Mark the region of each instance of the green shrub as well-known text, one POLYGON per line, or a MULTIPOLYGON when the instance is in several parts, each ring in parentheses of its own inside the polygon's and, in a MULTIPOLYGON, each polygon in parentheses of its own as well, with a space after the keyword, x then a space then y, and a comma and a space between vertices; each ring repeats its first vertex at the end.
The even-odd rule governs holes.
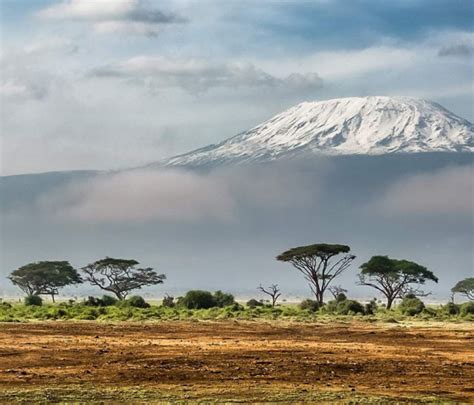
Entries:
POLYGON ((117 304, 118 300, 112 296, 104 295, 103 294, 102 298, 98 298, 96 297, 90 296, 85 300, 84 301, 84 305, 92 307, 112 306, 117 304))
POLYGON ((29 295, 24 298, 24 304, 28 306, 42 306, 43 302, 42 298, 40 296, 36 295, 29 295))
POLYGON ((225 307, 226 312, 227 311, 234 312, 241 311, 245 309, 243 306, 236 302, 232 303, 234 304, 225 307))
POLYGON ((246 302, 247 307, 252 308, 260 307, 263 306, 263 303, 253 298, 246 302))
POLYGON ((370 315, 372 315, 376 313, 377 309, 377 302, 375 298, 365 304, 364 309, 365 314, 370 315))
POLYGON ((448 302, 447 304, 442 307, 442 311, 447 314, 450 315, 458 315, 460 312, 460 307, 454 303, 452 302, 448 302))
POLYGON ((465 316, 474 314, 474 301, 469 301, 471 302, 467 302, 461 305, 460 312, 461 316, 465 316))
POLYGON ((132 296, 127 299, 126 302, 129 306, 137 308, 149 308, 150 306, 145 300, 143 297, 136 295, 137 296, 132 296))
POLYGON ((314 300, 309 299, 305 299, 298 305, 301 310, 309 310, 310 312, 314 312, 318 311, 320 306, 318 302, 314 300))
POLYGON ((338 304, 335 300, 331 300, 323 305, 321 309, 326 313, 336 313, 337 311, 337 304, 338 304))
POLYGON ((92 307, 96 307, 101 305, 101 300, 98 298, 92 296, 88 296, 87 299, 84 300, 84 305, 92 307))
POLYGON ((337 313, 342 315, 357 314, 365 314, 364 306, 360 303, 358 301, 352 300, 347 300, 347 299, 337 303, 337 313))
POLYGON ((76 319, 83 320, 94 320, 98 318, 99 314, 97 310, 98 309, 87 307, 83 307, 83 310, 78 313, 75 317, 76 319))
POLYGON ((402 314, 409 316, 414 316, 421 313, 425 308, 425 306, 423 302, 417 297, 412 294, 408 294, 402 301, 399 306, 399 310, 400 310, 402 314))
POLYGON ((181 305, 188 309, 206 309, 211 308, 217 306, 214 296, 208 291, 198 290, 189 290, 185 295, 180 301, 181 305))
POLYGON ((172 296, 167 295, 163 298, 162 305, 164 307, 171 308, 175 307, 174 297, 172 296))
POLYGON ((437 316, 438 314, 436 310, 432 308, 426 307, 425 307, 422 312, 422 314, 428 317, 433 318, 437 316))
POLYGON ((103 295, 101 299, 100 300, 101 302, 101 306, 112 306, 116 305, 118 301, 115 297, 107 295, 103 295))
POLYGON ((214 293, 214 297, 215 305, 219 307, 224 307, 232 305, 236 302, 233 295, 228 293, 223 293, 223 292, 219 290, 214 293))
POLYGON ((336 302, 342 302, 347 300, 347 296, 343 293, 342 292, 338 294, 337 293, 336 299, 335 297, 336 302))

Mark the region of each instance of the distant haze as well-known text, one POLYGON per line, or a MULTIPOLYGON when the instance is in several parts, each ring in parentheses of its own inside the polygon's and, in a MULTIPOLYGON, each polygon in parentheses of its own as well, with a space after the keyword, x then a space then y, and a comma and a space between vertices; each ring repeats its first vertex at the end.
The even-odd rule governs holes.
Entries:
MULTIPOLYGON (((290 265, 277 262, 275 256, 290 247, 317 242, 342 243, 350 245, 357 260, 339 281, 354 296, 370 297, 374 292, 354 285, 359 265, 376 254, 413 260, 425 265, 439 277, 439 285, 429 284, 425 288, 434 292, 433 298, 447 296, 452 285, 461 278, 472 276, 473 216, 472 155, 468 153, 426 153, 376 156, 354 156, 285 161, 244 167, 224 167, 205 172, 180 169, 144 169, 113 173, 68 173, 5 177, 0 179, 0 193, 2 197, 1 292, 11 295, 15 290, 5 278, 11 270, 30 261, 45 260, 69 260, 77 268, 105 256, 133 258, 168 275, 165 284, 143 291, 150 296, 161 296, 166 292, 177 292, 192 288, 219 289, 251 296, 259 284, 279 283, 287 297, 310 293, 303 278, 290 265)), ((82 293, 102 293, 89 287, 81 289, 82 293)))

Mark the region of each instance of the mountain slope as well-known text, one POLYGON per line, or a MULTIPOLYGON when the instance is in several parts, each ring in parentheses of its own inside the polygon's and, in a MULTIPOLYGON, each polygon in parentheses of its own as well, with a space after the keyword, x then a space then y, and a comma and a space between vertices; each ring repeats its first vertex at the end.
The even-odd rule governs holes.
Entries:
POLYGON ((335 155, 376 155, 392 153, 441 152, 471 152, 474 148, 472 139, 474 127, 470 122, 455 115, 436 103, 405 97, 355 97, 316 102, 304 102, 281 113, 248 131, 244 132, 215 145, 211 145, 167 160, 159 163, 168 166, 200 166, 227 163, 261 162, 275 160, 286 157, 312 154, 335 155))

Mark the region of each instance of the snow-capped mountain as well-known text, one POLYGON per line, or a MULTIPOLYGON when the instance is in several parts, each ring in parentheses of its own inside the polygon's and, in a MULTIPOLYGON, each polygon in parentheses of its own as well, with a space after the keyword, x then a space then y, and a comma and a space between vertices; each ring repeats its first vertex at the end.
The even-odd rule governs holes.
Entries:
POLYGON ((211 145, 191 152, 168 159, 159 163, 168 166, 199 166, 226 163, 263 162, 286 157, 312 154, 335 155, 376 155, 393 153, 440 152, 472 152, 474 148, 472 137, 474 133, 474 126, 466 120, 455 115, 438 104, 424 100, 405 97, 378 97, 372 96, 335 99, 326 101, 301 103, 283 112, 255 127, 215 145, 211 145))

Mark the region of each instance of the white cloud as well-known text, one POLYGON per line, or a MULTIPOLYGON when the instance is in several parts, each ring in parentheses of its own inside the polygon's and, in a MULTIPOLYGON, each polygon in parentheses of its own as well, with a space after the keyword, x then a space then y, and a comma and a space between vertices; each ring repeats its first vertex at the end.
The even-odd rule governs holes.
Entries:
POLYGON ((59 53, 63 54, 74 53, 78 51, 79 47, 76 43, 72 42, 70 39, 57 37, 46 37, 27 44, 23 48, 23 53, 27 55, 39 55, 44 57, 45 55, 53 53, 59 53))
POLYGON ((96 32, 103 33, 122 32, 149 35, 156 35, 163 25, 183 22, 184 20, 171 13, 165 13, 150 7, 148 3, 141 0, 65 0, 60 3, 53 5, 40 11, 38 15, 42 18, 54 20, 67 20, 87 22, 91 23, 96 32))
POLYGON ((384 215, 419 216, 467 215, 472 216, 474 212, 474 197, 473 193, 474 181, 474 171, 472 166, 463 166, 444 169, 434 173, 414 176, 398 182, 391 186, 379 201, 375 203, 375 209, 384 215))
POLYGON ((270 74, 249 63, 232 62, 228 63, 213 63, 199 59, 174 59, 161 57, 139 56, 117 63, 95 69, 91 72, 90 76, 102 78, 110 77, 115 78, 119 77, 132 80, 147 85, 153 89, 179 87, 193 93, 202 92, 214 87, 225 88, 252 87, 280 88, 290 91, 319 88, 322 84, 321 78, 315 73, 291 73, 284 77, 277 77, 270 74))
POLYGON ((62 65, 64 64, 64 56, 76 53, 79 49, 78 45, 66 38, 54 37, 45 37, 15 49, 8 49, 3 52, 0 58, 0 68, 2 73, 0 79, 0 96, 3 101, 10 100, 15 102, 33 100, 40 100, 46 97, 50 93, 53 88, 58 88, 64 85, 64 81, 57 76, 50 68, 50 61, 55 65, 59 59, 62 65))

